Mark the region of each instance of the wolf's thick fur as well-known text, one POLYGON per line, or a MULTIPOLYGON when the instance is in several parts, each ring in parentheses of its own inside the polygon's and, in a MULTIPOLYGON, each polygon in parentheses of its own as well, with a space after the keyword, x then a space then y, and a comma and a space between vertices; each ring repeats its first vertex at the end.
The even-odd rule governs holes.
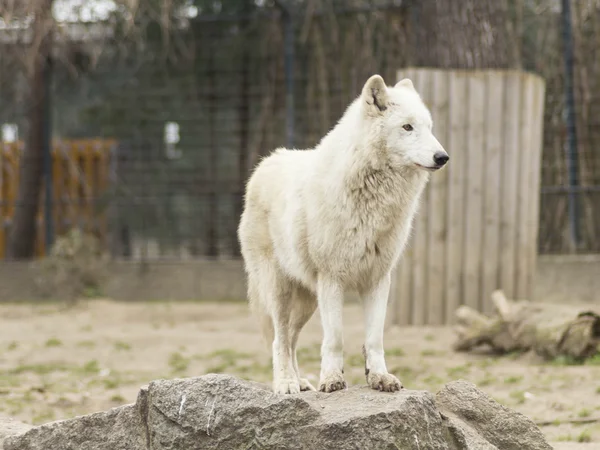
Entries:
POLYGON ((320 390, 330 392, 344 388, 343 367, 342 308, 344 290, 355 289, 364 301, 366 331, 364 348, 367 382, 374 389, 393 391, 402 388, 399 379, 387 372, 383 348, 383 331, 390 284, 390 274, 406 244, 422 192, 432 171, 444 165, 449 157, 433 135, 431 115, 408 78, 388 88, 379 75, 374 75, 365 84, 361 94, 348 108, 338 123, 314 149, 302 151, 278 149, 260 162, 247 184, 244 209, 238 232, 248 280, 248 293, 251 307, 259 316, 273 347, 274 392, 295 393, 313 388, 307 380, 300 378, 296 358, 296 346, 300 331, 319 305, 323 332, 320 390))

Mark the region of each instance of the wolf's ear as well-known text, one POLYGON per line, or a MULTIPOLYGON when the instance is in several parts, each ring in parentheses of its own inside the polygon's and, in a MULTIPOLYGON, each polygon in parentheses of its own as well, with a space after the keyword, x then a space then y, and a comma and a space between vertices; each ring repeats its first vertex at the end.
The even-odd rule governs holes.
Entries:
POLYGON ((411 80, 407 78, 405 78, 401 80, 395 85, 395 88, 400 87, 405 87, 410 89, 414 91, 416 91, 413 84, 411 80))
POLYGON ((388 95, 387 88, 383 79, 380 75, 372 75, 367 81, 364 86, 361 94, 362 98, 367 104, 367 109, 377 112, 382 112, 387 109, 388 101, 388 95))

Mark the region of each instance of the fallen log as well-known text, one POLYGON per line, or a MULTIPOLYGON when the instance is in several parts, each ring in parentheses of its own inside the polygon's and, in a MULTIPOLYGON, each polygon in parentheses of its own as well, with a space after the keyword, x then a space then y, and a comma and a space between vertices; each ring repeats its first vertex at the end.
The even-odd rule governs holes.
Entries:
POLYGON ((493 352, 502 353, 533 350, 537 354, 546 359, 554 359, 561 356, 577 361, 581 361, 600 354, 600 307, 585 307, 570 305, 535 303, 525 300, 514 301, 507 299, 502 291, 498 290, 491 294, 495 315, 491 317, 486 316, 471 308, 463 305, 455 311, 457 322, 456 328, 457 340, 452 347, 457 351, 470 351, 483 346, 489 346, 493 352))

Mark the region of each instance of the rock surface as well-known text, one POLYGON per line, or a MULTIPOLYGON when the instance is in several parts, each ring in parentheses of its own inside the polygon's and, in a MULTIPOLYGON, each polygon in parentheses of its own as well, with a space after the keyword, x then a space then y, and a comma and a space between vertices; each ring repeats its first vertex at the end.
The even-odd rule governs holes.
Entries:
POLYGON ((525 449, 538 450, 552 449, 535 423, 523 415, 500 404, 484 393, 476 388, 474 384, 464 381, 456 381, 446 385, 436 396, 436 403, 443 415, 448 421, 448 425, 461 449, 488 449, 517 450, 525 449))
POLYGON ((32 428, 33 426, 19 422, 7 417, 0 416, 0 450, 3 450, 3 441, 9 436, 18 434, 23 433, 32 428))
MULTIPOLYGON (((268 387, 229 376, 212 374, 196 378, 155 381, 141 391, 135 404, 68 420, 49 423, 6 438, 3 450, 110 450, 283 449, 413 449, 417 450, 500 449, 551 449, 536 426, 527 418, 500 405, 469 383, 460 381, 448 384, 436 397, 427 392, 405 390, 395 393, 382 393, 361 386, 329 394, 310 392, 285 396, 272 393, 268 387)), ((0 442, 2 434, 2 422, 0 422, 0 442)))

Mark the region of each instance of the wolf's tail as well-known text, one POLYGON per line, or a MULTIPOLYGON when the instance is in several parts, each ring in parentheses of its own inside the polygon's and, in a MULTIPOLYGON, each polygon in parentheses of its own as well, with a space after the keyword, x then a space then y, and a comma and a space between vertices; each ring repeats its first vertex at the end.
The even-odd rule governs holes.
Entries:
POLYGON ((273 342, 274 334, 273 322, 271 316, 265 309, 260 300, 260 295, 258 287, 251 277, 248 278, 248 289, 249 307, 254 316, 258 319, 261 332, 266 345, 270 348, 273 342))

